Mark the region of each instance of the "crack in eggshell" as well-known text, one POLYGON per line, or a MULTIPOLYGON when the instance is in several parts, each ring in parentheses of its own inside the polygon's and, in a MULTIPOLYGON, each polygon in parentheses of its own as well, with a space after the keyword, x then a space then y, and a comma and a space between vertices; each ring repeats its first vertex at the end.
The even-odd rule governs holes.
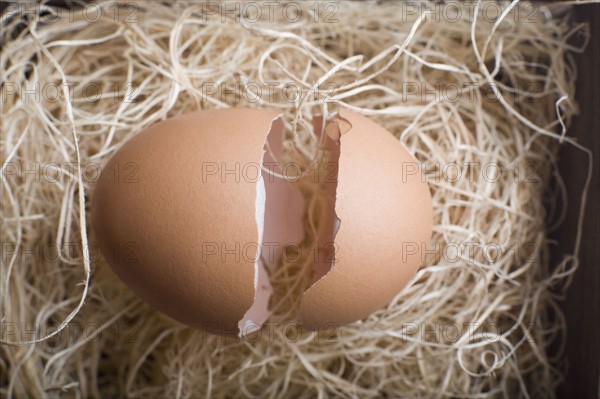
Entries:
MULTIPOLYGON (((286 180, 282 159, 284 128, 283 116, 279 115, 273 122, 265 140, 261 170, 261 177, 257 183, 256 212, 256 220, 258 231, 258 247, 254 281, 255 295, 253 303, 238 324, 240 336, 244 336, 260 329, 272 313, 269 304, 274 292, 271 278, 279 264, 284 245, 277 245, 274 252, 271 244, 300 243, 305 236, 303 222, 305 202, 300 190, 286 180)), ((351 129, 351 123, 337 112, 324 119, 322 115, 313 117, 313 127, 315 135, 319 140, 323 155, 318 161, 326 164, 317 166, 320 172, 325 165, 325 170, 329 172, 318 181, 327 199, 323 205, 325 209, 316 239, 317 247, 319 252, 312 269, 312 278, 305 292, 330 271, 333 266, 335 257, 335 237, 342 223, 335 211, 341 136, 351 129)))
POLYGON ((261 176, 257 183, 256 220, 258 231, 258 248, 255 266, 255 295, 253 303, 238 324, 240 336, 244 336, 260 329, 270 315, 269 303, 273 293, 273 287, 270 278, 278 264, 286 243, 300 243, 304 237, 303 220, 304 200, 299 189, 285 180, 285 167, 282 161, 283 157, 283 142, 285 127, 282 115, 278 115, 273 121, 266 137, 261 164, 261 176))

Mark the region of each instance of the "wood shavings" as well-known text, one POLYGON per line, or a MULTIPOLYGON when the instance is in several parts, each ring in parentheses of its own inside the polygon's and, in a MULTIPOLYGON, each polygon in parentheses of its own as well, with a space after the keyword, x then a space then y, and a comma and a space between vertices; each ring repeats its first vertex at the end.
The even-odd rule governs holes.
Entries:
MULTIPOLYGON (((492 3, 482 2, 452 21, 439 19, 440 8, 400 14, 392 2, 340 2, 333 22, 316 21, 310 3, 296 3, 304 16, 291 24, 278 14, 271 24, 206 13, 204 2, 135 2, 135 23, 114 17, 114 1, 95 4, 105 12, 96 20, 74 13, 50 23, 18 16, 18 8, 3 15, 2 60, 2 227, 0 393, 7 397, 112 397, 400 397, 552 397, 561 377, 548 352, 551 342, 564 342, 564 318, 556 303, 576 269, 580 233, 573 252, 557 265, 550 265, 546 226, 559 223, 564 212, 557 211, 556 195, 545 197, 548 182, 557 176, 556 153, 560 144, 579 146, 568 135, 569 122, 578 109, 574 97, 575 68, 569 54, 583 50, 568 41, 572 35, 588 36, 586 26, 572 26, 566 18, 554 19, 544 6, 516 1, 502 4, 496 18, 483 15, 492 3), (312 114, 333 112, 338 104, 368 116, 397 136, 423 165, 435 208, 434 243, 418 276, 391 304, 363 321, 332 331, 304 332, 289 323, 289 312, 295 305, 292 294, 258 336, 241 339, 208 336, 177 324, 139 301, 110 271, 87 234, 87 205, 95 183, 93 174, 124 141, 158 120, 201 108, 237 106, 274 108, 295 121, 287 145, 301 154, 306 166, 318 155, 311 127, 312 114), (36 81, 48 91, 35 101, 36 81)), ((310 282, 297 278, 304 272, 282 268, 282 278, 302 289, 310 282)), ((308 232, 318 229, 318 219, 307 217, 308 232)))

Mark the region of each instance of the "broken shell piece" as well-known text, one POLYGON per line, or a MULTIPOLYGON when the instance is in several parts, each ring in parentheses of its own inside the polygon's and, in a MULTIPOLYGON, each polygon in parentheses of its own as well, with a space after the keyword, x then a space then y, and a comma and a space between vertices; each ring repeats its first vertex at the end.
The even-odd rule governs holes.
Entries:
MULTIPOLYGON (((339 157, 335 190, 335 204, 319 242, 319 248, 333 247, 333 263, 325 274, 326 261, 316 262, 315 269, 320 277, 305 293, 301 301, 300 317, 304 326, 310 329, 331 329, 364 318, 389 303, 410 281, 423 261, 423 255, 432 233, 433 214, 432 201, 428 186, 423 179, 417 162, 393 135, 377 124, 365 117, 348 110, 343 109, 326 123, 325 130, 328 139, 334 141, 339 137, 339 157), (336 235, 332 246, 331 235, 336 235)), ((320 123, 315 123, 315 133, 321 137, 320 123)), ((333 182, 327 189, 333 190, 333 182)))
MULTIPOLYGON (((275 131, 274 137, 282 137, 283 126, 276 112, 249 109, 224 109, 199 111, 172 118, 152 126, 125 143, 106 165, 95 188, 92 207, 92 224, 99 247, 114 271, 136 294, 164 313, 188 325, 221 335, 236 335, 240 333, 238 323, 252 306, 255 296, 255 281, 262 298, 264 278, 255 272, 260 238, 258 228, 261 218, 266 218, 260 230, 263 238, 270 238, 280 232, 270 233, 269 228, 289 197, 277 200, 282 191, 278 184, 272 184, 261 175, 261 159, 267 135, 272 126, 275 131), (265 200, 265 195, 275 196, 265 200), (265 213, 257 216, 257 210, 265 213)), ((253 309, 252 317, 259 321, 265 318, 259 305, 253 309)), ((289 233, 290 240, 297 236, 289 233)))

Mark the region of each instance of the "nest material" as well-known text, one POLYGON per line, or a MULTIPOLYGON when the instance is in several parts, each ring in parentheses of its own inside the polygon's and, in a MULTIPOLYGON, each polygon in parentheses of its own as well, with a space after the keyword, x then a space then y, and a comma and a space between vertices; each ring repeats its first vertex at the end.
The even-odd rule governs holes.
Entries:
MULTIPOLYGON (((3 102, 2 117, 2 339, 0 367, 0 395, 10 397, 275 397, 551 397, 562 376, 550 357, 549 346, 556 345, 555 357, 561 358, 565 324, 556 303, 576 266, 579 237, 572 254, 555 265, 549 263, 547 231, 565 216, 557 201, 563 189, 555 164, 558 145, 576 145, 564 133, 575 110, 574 91, 575 70, 570 55, 583 49, 570 44, 573 35, 588 35, 584 26, 572 26, 566 18, 556 18, 540 3, 428 4, 409 10, 395 2, 342 2, 329 9, 309 3, 294 3, 300 18, 282 17, 283 4, 274 7, 274 22, 255 21, 255 16, 237 18, 209 10, 203 2, 98 3, 87 14, 49 8, 43 19, 20 15, 17 7, 8 12, 2 39, 3 102), (123 142, 157 121, 192 110, 221 107, 267 107, 280 110, 291 120, 289 140, 309 160, 315 153, 309 126, 313 114, 332 111, 339 104, 367 115, 393 133, 423 165, 435 209, 433 242, 425 264, 411 283, 387 306, 364 320, 335 330, 310 333, 273 324, 251 339, 213 337, 178 324, 140 301, 109 269, 89 234, 88 206, 99 169, 123 142)), ((308 217, 307 230, 319 228, 308 217)))

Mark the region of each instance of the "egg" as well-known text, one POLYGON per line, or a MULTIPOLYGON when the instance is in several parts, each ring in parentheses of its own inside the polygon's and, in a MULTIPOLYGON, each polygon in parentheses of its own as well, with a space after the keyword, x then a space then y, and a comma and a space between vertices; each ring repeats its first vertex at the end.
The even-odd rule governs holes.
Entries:
MULTIPOLYGON (((105 166, 93 193, 92 226, 101 251, 118 277, 140 297, 165 314, 190 326, 223 335, 243 335, 258 328, 269 318, 270 274, 277 267, 284 243, 301 243, 304 237, 303 224, 305 202, 298 187, 284 176, 285 166, 279 163, 285 129, 282 115, 268 110, 238 108, 199 111, 168 119, 152 126, 123 144, 105 166), (266 243, 281 243, 266 257, 266 243)), ((315 258, 313 283, 301 298, 300 319, 307 328, 317 329, 343 325, 366 317, 392 300, 416 273, 431 235, 433 214, 430 193, 415 160, 391 133, 364 116, 343 109, 324 121, 318 117, 314 119, 315 132, 335 154, 335 178, 323 185, 332 195, 328 217, 323 219, 319 246, 334 248, 332 256, 315 258)))

